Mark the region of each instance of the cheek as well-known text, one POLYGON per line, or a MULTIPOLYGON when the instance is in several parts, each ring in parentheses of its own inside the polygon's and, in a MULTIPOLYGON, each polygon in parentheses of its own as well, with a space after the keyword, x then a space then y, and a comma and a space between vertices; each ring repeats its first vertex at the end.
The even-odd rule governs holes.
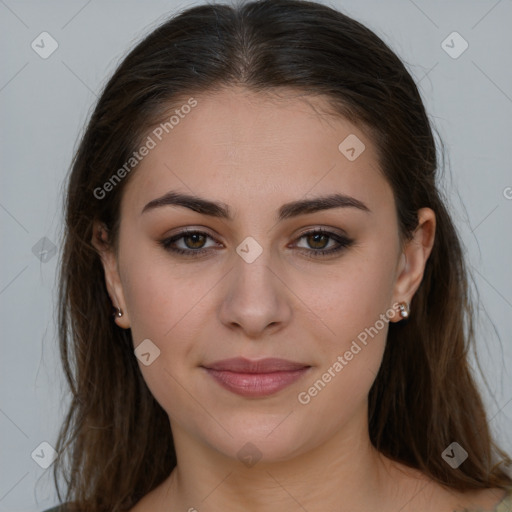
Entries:
POLYGON ((125 298, 130 315, 131 329, 134 348, 147 339, 151 341, 155 356, 151 355, 150 364, 145 365, 142 359, 138 361, 142 375, 152 395, 174 421, 185 424, 188 417, 198 413, 194 409, 194 402, 187 393, 189 375, 193 364, 192 350, 198 337, 197 326, 202 324, 199 320, 200 308, 196 303, 202 293, 192 287, 184 287, 163 274, 159 266, 140 267, 131 275, 125 298))
POLYGON ((200 300, 210 288, 214 287, 216 275, 202 274, 200 278, 191 265, 174 263, 162 248, 156 248, 146 241, 142 244, 135 241, 131 242, 127 239, 126 246, 137 247, 135 251, 126 254, 122 262, 123 290, 132 330, 133 340, 135 345, 143 339, 152 337, 164 344, 190 321, 190 313, 201 308, 200 300))
POLYGON ((163 257, 153 250, 145 253, 140 249, 138 253, 132 252, 124 258, 122 268, 124 296, 130 319, 130 325, 134 348, 148 339, 156 346, 154 350, 157 355, 148 366, 139 360, 139 365, 145 381, 154 397, 170 415, 176 413, 180 417, 192 412, 194 405, 183 386, 187 387, 187 380, 197 363, 197 344, 206 337, 204 317, 212 313, 204 310, 208 303, 206 296, 218 280, 218 275, 203 274, 200 279, 190 266, 176 267, 163 253, 163 257))
POLYGON ((390 319, 394 317, 395 312, 391 309, 396 260, 396 250, 388 241, 376 241, 357 248, 335 269, 330 270, 328 275, 311 277, 310 285, 316 281, 315 293, 309 293, 308 303, 322 321, 326 335, 318 339, 316 350, 320 355, 321 365, 311 380, 304 384, 302 399, 299 395, 296 400, 314 417, 328 410, 332 411, 323 428, 328 428, 347 420, 366 399, 380 366, 385 348, 390 319))
POLYGON ((395 281, 396 249, 389 243, 385 247, 376 240, 359 245, 345 255, 337 265, 328 268, 312 270, 294 278, 294 290, 321 322, 317 322, 318 326, 324 330, 326 340, 332 340, 325 347, 325 353, 339 350, 366 329, 372 326, 391 308, 395 281))
POLYGON ((364 344, 356 340, 334 354, 323 368, 319 369, 318 374, 299 391, 295 408, 298 414, 304 418, 301 427, 301 434, 307 439, 320 439, 329 438, 341 429, 345 429, 348 433, 352 432, 357 440, 361 428, 364 428, 368 395, 379 369, 385 344, 385 330, 364 344))

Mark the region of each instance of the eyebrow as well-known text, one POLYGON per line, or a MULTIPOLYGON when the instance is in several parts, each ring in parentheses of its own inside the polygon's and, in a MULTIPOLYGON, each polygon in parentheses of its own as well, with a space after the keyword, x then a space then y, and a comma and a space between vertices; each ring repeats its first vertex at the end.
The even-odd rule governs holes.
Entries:
MULTIPOLYGON (((278 213, 278 220, 280 221, 301 215, 331 209, 352 207, 370 213, 370 209, 361 201, 350 196, 337 193, 330 195, 317 197, 310 199, 303 199, 287 203, 280 207, 278 213)), ((141 215, 146 212, 160 207, 169 206, 177 206, 187 208, 201 214, 217 218, 229 220, 233 220, 231 210, 229 206, 222 202, 215 202, 196 196, 170 191, 164 195, 147 203, 142 210, 141 215)))

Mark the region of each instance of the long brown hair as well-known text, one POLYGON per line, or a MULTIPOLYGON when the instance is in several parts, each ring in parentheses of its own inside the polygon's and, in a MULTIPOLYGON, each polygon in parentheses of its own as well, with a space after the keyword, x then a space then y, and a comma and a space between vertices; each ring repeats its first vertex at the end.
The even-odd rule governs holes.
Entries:
POLYGON ((58 319, 62 361, 71 392, 71 404, 59 435, 54 475, 60 499, 59 479, 62 474, 67 488, 65 499, 85 511, 107 510, 115 512, 128 509, 166 478, 177 463, 168 417, 147 388, 134 356, 130 331, 119 328, 110 316, 112 305, 106 290, 102 263, 92 244, 93 222, 98 219, 108 227, 111 245, 117 250, 120 204, 123 191, 136 167, 105 194, 97 193, 138 147, 149 130, 186 97, 238 84, 252 91, 271 92, 287 88, 324 97, 337 115, 345 117, 370 135, 378 150, 380 168, 393 189, 402 237, 408 239, 418 223, 417 211, 424 206, 434 209, 437 221, 436 240, 420 286, 412 301, 409 321, 390 324, 382 365, 369 394, 370 439, 376 448, 389 457, 420 470, 433 479, 453 489, 512 488, 512 479, 499 464, 508 457, 492 441, 483 405, 468 365, 468 352, 474 337, 470 288, 460 242, 436 184, 438 168, 435 139, 417 87, 402 62, 378 36, 358 22, 327 6, 301 0, 263 0, 232 6, 215 4, 193 7, 176 15, 152 32, 129 53, 104 88, 75 155, 67 186, 63 253, 61 257, 58 319), (467 460, 455 471, 442 459, 441 453, 455 440, 470 454, 467 460))

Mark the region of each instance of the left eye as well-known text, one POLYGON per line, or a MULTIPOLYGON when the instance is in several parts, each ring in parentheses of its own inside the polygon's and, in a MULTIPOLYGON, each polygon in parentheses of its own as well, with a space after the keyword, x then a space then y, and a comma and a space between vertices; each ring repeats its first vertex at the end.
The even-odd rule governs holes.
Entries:
MULTIPOLYGON (((346 236, 327 231, 322 229, 318 229, 303 234, 297 239, 300 240, 305 239, 309 247, 305 248, 307 254, 311 257, 318 257, 330 255, 337 253, 349 247, 354 241, 346 236), (334 246, 328 249, 329 241, 334 242, 334 246)), ((304 246, 299 248, 304 249, 304 246)))
MULTIPOLYGON (((309 256, 315 257, 335 253, 344 249, 351 245, 354 241, 344 236, 324 230, 314 230, 302 234, 297 240, 304 239, 309 247, 294 246, 307 252, 309 256), (329 242, 331 242, 331 247, 329 248, 329 242), (332 248, 332 241, 334 245, 332 248)), ((199 256, 207 252, 215 246, 205 247, 205 244, 208 238, 214 240, 209 234, 199 231, 184 231, 159 242, 167 251, 174 253, 192 257, 199 256), (181 247, 177 244, 181 241, 181 247)))
POLYGON ((301 236, 299 240, 305 239, 310 248, 322 250, 326 250, 329 242, 334 240, 332 235, 321 231, 307 233, 301 236))

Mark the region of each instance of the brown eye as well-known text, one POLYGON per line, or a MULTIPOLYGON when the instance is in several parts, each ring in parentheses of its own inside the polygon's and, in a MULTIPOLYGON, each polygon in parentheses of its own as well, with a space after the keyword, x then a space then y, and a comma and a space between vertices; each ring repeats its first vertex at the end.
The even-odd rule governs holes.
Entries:
POLYGON ((203 234, 199 233, 191 233, 193 234, 189 234, 182 236, 182 238, 186 246, 191 249, 201 249, 205 242, 206 238, 203 234), (191 242, 187 242, 187 241, 187 240, 191 242))
POLYGON ((305 252, 308 256, 317 257, 332 255, 345 249, 353 244, 354 240, 342 235, 321 229, 317 229, 303 234, 298 240, 304 239, 307 246, 301 246, 297 245, 297 247, 305 252))
POLYGON ((210 251, 214 246, 207 246, 208 239, 215 241, 209 234, 199 231, 189 231, 187 230, 177 234, 169 238, 159 241, 159 243, 166 251, 177 254, 192 257, 201 256, 210 251))
POLYGON ((314 234, 310 234, 306 235, 306 238, 310 247, 316 249, 325 249, 325 248, 328 244, 329 240, 329 236, 326 235, 322 233, 316 233, 314 234))

